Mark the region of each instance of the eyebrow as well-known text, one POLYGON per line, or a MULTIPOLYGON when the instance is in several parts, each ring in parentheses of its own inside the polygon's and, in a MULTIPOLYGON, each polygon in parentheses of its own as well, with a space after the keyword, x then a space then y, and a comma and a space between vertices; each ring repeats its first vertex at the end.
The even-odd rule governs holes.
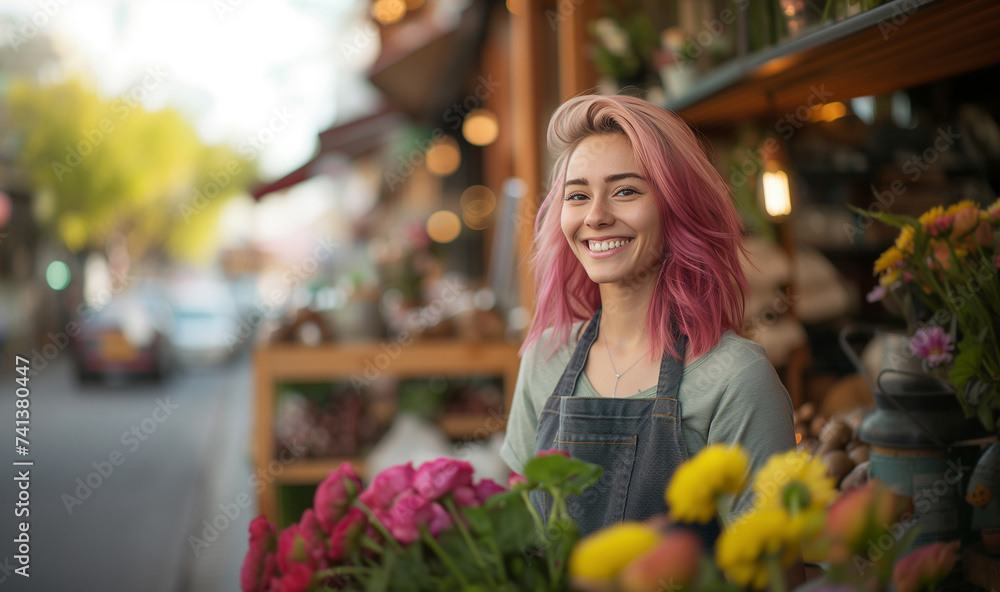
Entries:
MULTIPOLYGON (((620 173, 609 175, 604 179, 606 183, 610 183, 629 178, 633 178, 645 181, 645 179, 640 175, 636 173, 627 172, 625 173, 620 173)), ((565 184, 566 186, 573 185, 581 185, 585 186, 589 185, 588 181, 584 178, 570 179, 565 184)))

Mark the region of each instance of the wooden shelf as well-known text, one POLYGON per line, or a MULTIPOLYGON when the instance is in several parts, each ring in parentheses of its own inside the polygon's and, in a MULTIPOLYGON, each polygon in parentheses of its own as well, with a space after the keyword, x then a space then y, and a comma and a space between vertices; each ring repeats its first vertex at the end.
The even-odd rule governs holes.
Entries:
POLYGON ((701 128, 730 126, 751 119, 779 120, 800 107, 870 95, 879 95, 935 81, 1000 63, 1000 4, 993 0, 897 0, 837 23, 831 24, 779 45, 733 61, 709 73, 685 95, 669 102, 667 106, 701 128))
POLYGON ((299 460, 285 467, 283 471, 275 477, 275 482, 282 484, 317 484, 325 479, 330 473, 339 468, 343 462, 349 462, 362 480, 366 477, 366 465, 363 459, 355 457, 307 459, 299 460))
MULTIPOLYGON (((269 474, 268 468, 275 459, 274 416, 277 384, 284 381, 319 382, 354 380, 372 381, 384 375, 406 378, 418 378, 436 376, 463 377, 498 376, 503 379, 504 407, 499 414, 445 415, 439 422, 443 432, 451 438, 483 438, 504 429, 506 416, 509 411, 519 366, 518 345, 506 343, 441 341, 417 341, 404 346, 394 342, 323 345, 319 347, 280 345, 259 348, 254 354, 256 405, 254 448, 255 465, 259 474, 269 474)), ((260 493, 259 510, 273 522, 278 520, 278 485, 316 485, 344 461, 351 462, 359 476, 365 477, 366 467, 363 459, 358 457, 300 459, 286 465, 260 493)))

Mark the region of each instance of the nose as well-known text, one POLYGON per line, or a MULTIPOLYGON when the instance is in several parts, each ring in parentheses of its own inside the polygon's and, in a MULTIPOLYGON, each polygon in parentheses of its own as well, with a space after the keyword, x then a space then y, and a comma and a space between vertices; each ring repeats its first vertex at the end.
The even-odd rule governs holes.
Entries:
POLYGON ((602 197, 597 197, 590 202, 592 203, 585 219, 587 226, 591 228, 598 228, 609 225, 613 223, 613 217, 610 206, 611 205, 607 200, 602 197))

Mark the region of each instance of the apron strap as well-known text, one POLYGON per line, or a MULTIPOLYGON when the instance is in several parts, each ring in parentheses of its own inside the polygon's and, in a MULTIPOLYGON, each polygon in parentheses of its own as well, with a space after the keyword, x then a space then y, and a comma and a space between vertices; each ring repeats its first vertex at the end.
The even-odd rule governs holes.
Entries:
POLYGON ((597 337, 602 308, 598 307, 586 328, 571 358, 557 384, 553 396, 572 396, 579 377, 584 368, 589 352, 597 337))

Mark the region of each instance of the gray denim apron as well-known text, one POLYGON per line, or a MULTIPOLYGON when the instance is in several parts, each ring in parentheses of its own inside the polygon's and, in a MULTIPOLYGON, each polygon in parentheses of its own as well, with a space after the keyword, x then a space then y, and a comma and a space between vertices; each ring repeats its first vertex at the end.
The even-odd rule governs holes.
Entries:
MULTIPOLYGON (((668 355, 662 355, 655 399, 584 397, 574 395, 575 386, 597 336, 601 312, 599 307, 583 334, 553 394, 548 398, 540 416, 536 439, 536 452, 554 448, 567 452, 573 457, 602 466, 604 471, 599 481, 579 496, 572 496, 567 501, 567 510, 579 526, 581 537, 621 521, 641 521, 669 511, 664 496, 667 485, 677 467, 690 457, 681 433, 681 414, 677 397, 687 342, 687 336, 677 335, 675 344, 681 359, 668 355)), ((712 547, 720 531, 716 520, 707 525, 682 525, 698 532, 708 549, 712 547)), ((545 518, 549 516, 552 504, 551 495, 540 491, 531 491, 532 506, 545 518)))

